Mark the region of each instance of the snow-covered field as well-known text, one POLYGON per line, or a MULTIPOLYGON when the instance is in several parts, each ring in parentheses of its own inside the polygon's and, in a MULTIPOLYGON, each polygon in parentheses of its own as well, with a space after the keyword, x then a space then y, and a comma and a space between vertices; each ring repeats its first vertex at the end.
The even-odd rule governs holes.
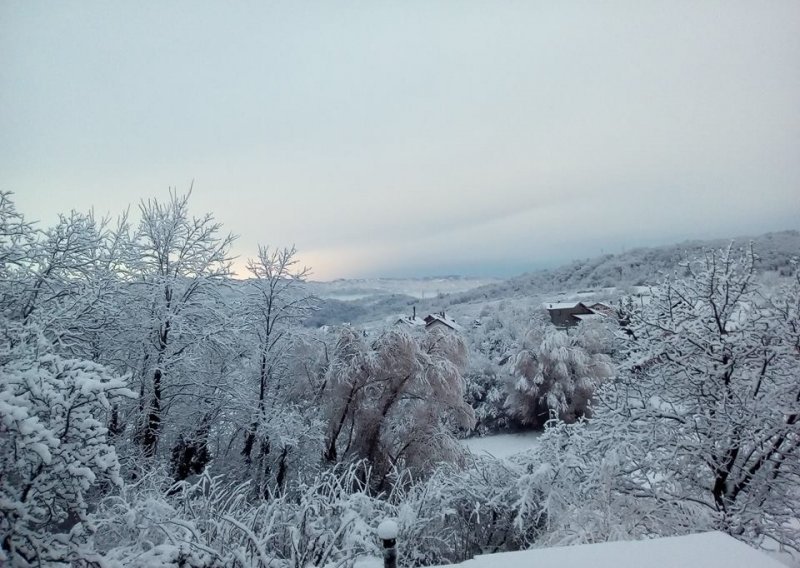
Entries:
POLYGON ((541 432, 522 432, 524 433, 501 434, 482 437, 478 437, 462 440, 462 445, 472 453, 476 455, 490 455, 501 460, 536 448, 538 439, 541 435, 541 432))

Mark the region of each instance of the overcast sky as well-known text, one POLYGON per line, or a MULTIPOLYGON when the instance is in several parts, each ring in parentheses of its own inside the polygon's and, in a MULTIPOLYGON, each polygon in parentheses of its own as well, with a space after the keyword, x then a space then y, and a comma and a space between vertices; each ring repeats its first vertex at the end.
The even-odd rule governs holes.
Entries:
POLYGON ((14 191, 21 211, 46 223, 70 208, 115 213, 145 197, 165 197, 170 186, 185 190, 194 179, 193 211, 211 212, 239 237, 236 253, 253 255, 257 243, 296 244, 317 278, 451 274, 509 275, 571 259, 681 239, 751 234, 800 226, 800 1, 469 2, 42 2, 1 0, 0 5, 0 189, 14 191))

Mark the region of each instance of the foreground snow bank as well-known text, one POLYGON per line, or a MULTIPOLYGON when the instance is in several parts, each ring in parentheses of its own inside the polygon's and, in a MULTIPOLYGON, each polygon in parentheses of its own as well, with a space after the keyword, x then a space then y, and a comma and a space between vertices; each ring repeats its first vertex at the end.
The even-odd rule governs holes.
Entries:
POLYGON ((462 568, 529 568, 537 566, 590 566, 594 568, 679 568, 784 568, 781 563, 735 539, 719 531, 682 536, 638 541, 623 541, 482 555, 457 565, 462 568))

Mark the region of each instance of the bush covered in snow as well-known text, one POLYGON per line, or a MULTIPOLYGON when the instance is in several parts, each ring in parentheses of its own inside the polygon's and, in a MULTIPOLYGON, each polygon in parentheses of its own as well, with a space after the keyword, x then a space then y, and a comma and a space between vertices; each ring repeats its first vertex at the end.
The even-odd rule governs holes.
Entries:
POLYGON ((90 496, 122 484, 116 451, 108 439, 105 424, 112 405, 117 398, 135 396, 126 387, 124 380, 113 376, 101 366, 91 362, 63 358, 53 353, 47 341, 31 329, 22 329, 10 322, 3 321, 4 332, 0 346, 0 511, 0 560, 16 565, 66 562, 80 556, 93 525, 87 516, 90 496))
POLYGON ((395 518, 399 526, 400 563, 411 566, 458 562, 479 553, 519 549, 532 543, 541 527, 516 513, 536 506, 530 502, 538 493, 521 494, 515 480, 522 472, 521 466, 484 459, 471 468, 444 467, 426 481, 414 482, 406 473, 396 472, 392 492, 375 496, 363 479, 369 479, 366 462, 333 469, 301 483, 293 495, 283 495, 266 501, 254 502, 248 484, 232 485, 221 478, 205 474, 192 483, 182 482, 170 488, 168 479, 155 473, 125 488, 120 494, 103 499, 93 517, 95 548, 107 561, 127 566, 226 566, 230 567, 279 566, 298 568, 327 565, 351 565, 361 555, 381 555, 377 527, 381 519, 395 518))

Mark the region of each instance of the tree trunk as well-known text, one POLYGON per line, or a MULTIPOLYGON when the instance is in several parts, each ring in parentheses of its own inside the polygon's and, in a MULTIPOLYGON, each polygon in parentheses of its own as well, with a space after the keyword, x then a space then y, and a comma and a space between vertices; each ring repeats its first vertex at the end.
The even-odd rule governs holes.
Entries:
POLYGON ((143 441, 144 450, 146 458, 155 456, 159 438, 161 421, 161 412, 162 380, 163 374, 161 369, 158 367, 154 373, 153 382, 153 396, 149 406, 143 441))
POLYGON ((151 402, 149 406, 143 441, 145 457, 153 457, 156 453, 160 434, 161 418, 162 386, 164 358, 168 343, 170 328, 170 322, 167 320, 160 331, 159 336, 158 354, 156 362, 156 367, 153 376, 153 394, 151 402))
POLYGON ((290 447, 289 445, 284 445, 279 459, 278 472, 277 471, 276 482, 277 490, 279 493, 283 493, 284 489, 287 471, 287 463, 286 463, 290 447))
POLYGON ((258 401, 257 418, 251 424, 245 435, 245 440, 242 455, 244 456, 246 465, 250 465, 252 461, 251 454, 255 443, 257 430, 260 420, 265 416, 265 402, 268 373, 266 347, 262 351, 260 366, 259 397, 258 401))

